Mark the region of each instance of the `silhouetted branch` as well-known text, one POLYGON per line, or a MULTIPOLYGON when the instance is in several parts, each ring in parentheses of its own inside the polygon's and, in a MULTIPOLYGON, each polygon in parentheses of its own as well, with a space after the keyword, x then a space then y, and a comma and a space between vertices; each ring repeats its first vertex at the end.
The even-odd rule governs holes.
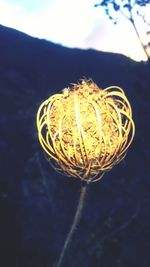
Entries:
POLYGON ((141 46, 148 60, 149 58, 149 53, 148 55, 146 48, 147 50, 148 45, 143 44, 142 40, 135 23, 135 11, 134 13, 136 7, 137 8, 139 9, 136 11, 136 15, 141 17, 144 23, 148 25, 150 25, 150 23, 146 20, 145 15, 140 13, 139 8, 144 7, 148 4, 150 4, 150 0, 124 0, 118 3, 118 1, 114 0, 103 0, 96 4, 95 3, 95 7, 99 7, 100 6, 104 8, 106 14, 109 18, 109 19, 113 21, 113 22, 115 25, 118 21, 117 13, 120 12, 120 14, 130 21, 132 25, 137 36, 141 46))

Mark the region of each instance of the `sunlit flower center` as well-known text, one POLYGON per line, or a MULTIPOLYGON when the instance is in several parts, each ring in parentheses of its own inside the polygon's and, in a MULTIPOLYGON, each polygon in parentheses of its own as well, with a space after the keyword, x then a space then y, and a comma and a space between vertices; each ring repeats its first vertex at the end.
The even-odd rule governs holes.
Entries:
POLYGON ((109 170, 116 164, 124 158, 127 149, 131 143, 134 135, 134 124, 132 118, 132 114, 130 105, 122 89, 118 87, 110 87, 103 90, 98 88, 98 86, 92 81, 87 81, 83 80, 80 84, 75 84, 70 88, 65 88, 62 94, 58 94, 51 97, 43 103, 39 109, 37 117, 37 123, 40 142, 46 153, 53 159, 56 170, 65 172, 68 175, 77 177, 88 182, 99 180, 105 171, 109 170))

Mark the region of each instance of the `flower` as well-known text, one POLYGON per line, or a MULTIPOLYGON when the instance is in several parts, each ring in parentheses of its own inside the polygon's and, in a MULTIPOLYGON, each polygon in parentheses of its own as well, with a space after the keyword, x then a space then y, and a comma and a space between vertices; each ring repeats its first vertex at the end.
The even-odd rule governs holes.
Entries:
POLYGON ((86 182, 94 182, 100 179, 106 171, 111 170, 113 166, 119 163, 124 158, 129 147, 133 139, 135 132, 135 128, 132 116, 132 112, 130 104, 125 95, 124 91, 119 87, 115 86, 111 86, 103 90, 98 87, 92 80, 80 80, 82 81, 69 87, 64 89, 62 93, 53 95, 43 102, 39 108, 37 115, 37 123, 38 135, 41 145, 48 156, 53 167, 58 171, 72 177, 77 177, 86 182))

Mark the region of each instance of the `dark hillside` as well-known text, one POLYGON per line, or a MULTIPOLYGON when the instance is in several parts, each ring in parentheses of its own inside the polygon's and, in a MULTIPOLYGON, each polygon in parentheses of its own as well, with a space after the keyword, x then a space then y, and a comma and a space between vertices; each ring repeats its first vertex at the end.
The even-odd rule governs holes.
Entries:
POLYGON ((149 177, 150 155, 149 139, 150 105, 150 64, 142 62, 137 63, 121 55, 90 50, 71 49, 60 46, 44 40, 40 40, 1 25, 0 30, 0 107, 1 111, 0 124, 0 149, 1 153, 0 160, 1 164, 0 187, 0 210, 1 214, 0 225, 0 267, 53 267, 59 255, 75 211, 80 191, 80 182, 57 174, 46 161, 37 139, 36 122, 36 114, 39 104, 50 95, 59 91, 70 84, 76 82, 83 77, 91 78, 102 88, 112 85, 117 85, 124 88, 133 108, 133 115, 136 126, 136 136, 124 162, 121 163, 110 172, 106 174, 101 181, 90 186, 86 204, 80 225, 77 230, 72 245, 64 263, 64 267, 150 267, 150 261, 150 181, 149 177))

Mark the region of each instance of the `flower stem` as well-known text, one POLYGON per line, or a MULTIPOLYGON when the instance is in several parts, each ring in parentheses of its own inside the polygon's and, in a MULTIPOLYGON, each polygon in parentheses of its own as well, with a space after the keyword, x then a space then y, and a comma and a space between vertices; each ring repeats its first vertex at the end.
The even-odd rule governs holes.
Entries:
POLYGON ((56 266, 59 267, 63 266, 62 265, 63 260, 66 252, 71 242, 71 239, 78 224, 80 219, 81 215, 85 200, 85 197, 87 189, 87 184, 84 184, 81 189, 79 201, 74 218, 74 219, 69 232, 67 236, 61 253, 60 256, 59 260, 56 266))

